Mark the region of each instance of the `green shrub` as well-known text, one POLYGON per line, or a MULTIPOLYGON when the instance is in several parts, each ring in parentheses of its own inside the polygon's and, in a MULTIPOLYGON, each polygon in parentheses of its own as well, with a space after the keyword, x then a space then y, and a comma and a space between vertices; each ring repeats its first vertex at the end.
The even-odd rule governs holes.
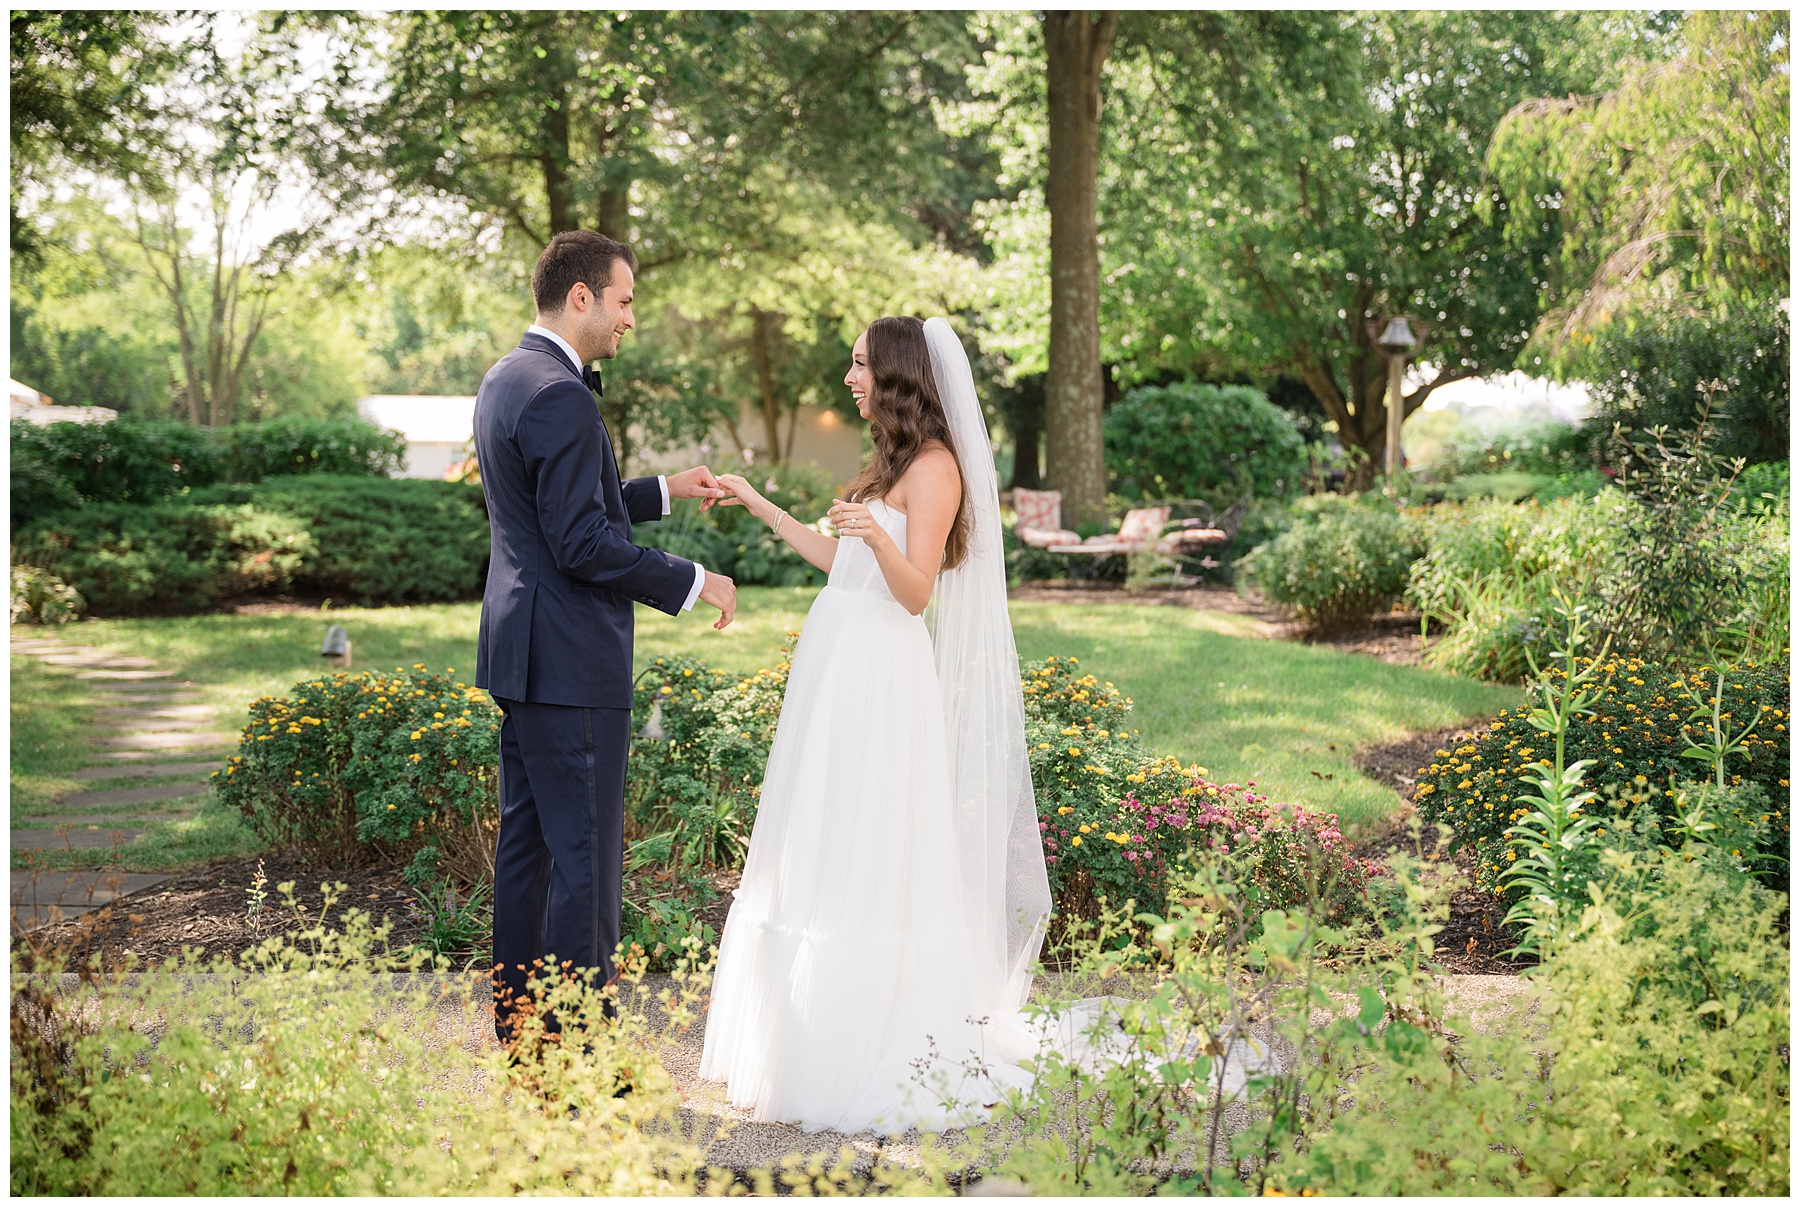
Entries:
POLYGON ((133 976, 90 968, 58 985, 61 955, 15 944, 12 964, 11 1189, 14 1195, 343 1195, 686 1194, 732 1181, 726 1170, 705 1171, 705 1154, 682 1130, 680 1096, 662 1060, 699 1017, 711 965, 686 950, 667 989, 644 986, 645 962, 628 951, 616 983, 598 989, 577 978, 538 977, 531 988, 542 1009, 524 1019, 513 1051, 489 1050, 480 1038, 491 1029, 486 978, 453 975, 444 963, 389 948, 388 932, 353 907, 336 918, 332 898, 324 915, 298 933, 268 941, 238 961, 177 959, 133 976), (578 1044, 547 1037, 541 1015, 551 1010, 578 1044), (638 997, 657 1000, 658 1012, 626 1007, 606 1021, 608 1005, 638 997))
POLYGON ((176 421, 146 421, 127 417, 109 424, 11 424, 12 514, 15 528, 57 511, 92 503, 158 503, 194 487, 233 482, 255 482, 277 475, 313 472, 382 477, 395 473, 405 457, 404 438, 358 420, 287 418, 214 430, 176 421))
POLYGON ((667 738, 659 744, 637 742, 628 778, 627 798, 635 823, 645 834, 668 833, 680 862, 707 867, 740 865, 754 821, 762 778, 781 709, 789 666, 784 648, 782 662, 748 675, 734 675, 711 669, 703 659, 657 658, 652 673, 641 677, 634 696, 634 729, 649 725, 653 713, 667 738))
POLYGON ((451 483, 317 475, 270 480, 255 486, 216 486, 193 492, 188 498, 149 505, 93 504, 41 518, 16 536, 13 559, 53 573, 80 592, 96 615, 195 612, 251 591, 313 590, 344 602, 407 603, 469 598, 480 591, 489 538, 479 487, 451 483))
POLYGON ((221 600, 259 589, 283 590, 291 587, 314 545, 303 524, 295 518, 250 504, 228 505, 167 502, 155 504, 89 504, 76 511, 55 513, 15 537, 14 561, 39 567, 76 589, 96 616, 192 612, 212 607, 221 600))
POLYGON ((1345 504, 1330 505, 1297 522, 1280 536, 1253 551, 1238 564, 1269 600, 1287 605, 1312 626, 1325 630, 1356 625, 1397 602, 1406 588, 1409 567, 1423 550, 1408 520, 1382 504, 1345 504))
POLYGON ((1105 461, 1120 493, 1132 499, 1205 498, 1222 507, 1246 492, 1264 498, 1287 498, 1299 491, 1307 465, 1304 442, 1291 417, 1256 388, 1185 382, 1130 390, 1106 413, 1104 424, 1105 461))
POLYGON ((245 502, 282 515, 301 525, 311 538, 311 549, 294 575, 294 586, 318 591, 338 601, 377 604, 423 603, 472 598, 482 590, 490 537, 482 494, 478 486, 426 480, 361 478, 322 474, 265 481, 256 486, 221 486, 194 493, 195 502, 245 502))
POLYGON ((1695 423, 1694 400, 1698 389, 1713 380, 1727 383, 1719 419, 1721 455, 1757 462, 1783 460, 1788 456, 1790 421, 1790 318, 1778 308, 1768 304, 1757 311, 1693 317, 1654 312, 1614 322, 1601 332, 1592 350, 1589 376, 1598 410, 1593 424, 1602 433, 1618 422, 1641 429, 1664 424, 1673 429, 1691 428, 1695 423))
POLYGON ((1595 467, 1595 434, 1605 428, 1584 429, 1549 420, 1488 431, 1467 422, 1455 429, 1428 468, 1442 482, 1466 476, 1475 477, 1513 473, 1549 479, 1595 467))
POLYGON ((1553 502, 1445 504, 1425 509, 1414 519, 1427 550, 1409 569, 1405 600, 1444 634, 1426 649, 1427 662, 1466 675, 1504 682, 1522 681, 1528 673, 1527 650, 1545 663, 1554 615, 1553 590, 1582 597, 1600 575, 1611 553, 1611 528, 1616 501, 1570 498, 1553 502))
POLYGON ((86 606, 81 594, 56 576, 34 567, 16 564, 11 567, 11 620, 12 624, 29 623, 49 625, 60 625, 76 618, 86 606))
MULTIPOLYGON (((1654 798, 1665 819, 1672 819, 1674 785, 1694 777, 1699 765, 1683 752, 1705 737, 1694 696, 1710 701, 1715 685, 1713 675, 1699 668, 1683 669, 1613 654, 1601 667, 1602 696, 1591 714, 1572 718, 1565 743, 1566 762, 1590 760, 1589 786, 1613 791, 1600 810, 1623 810, 1652 782, 1665 790, 1654 798)), ((1440 750, 1432 764, 1419 769, 1413 800, 1425 821, 1445 823, 1474 858, 1477 886, 1482 892, 1499 893, 1508 862, 1506 830, 1526 815, 1518 799, 1527 767, 1547 765, 1551 752, 1542 733, 1531 724, 1528 709, 1504 710, 1480 738, 1451 750, 1440 750)), ((1723 711, 1735 722, 1764 717, 1727 768, 1731 784, 1756 784, 1769 798, 1773 815, 1766 854, 1785 855, 1789 839, 1789 675, 1784 661, 1776 665, 1731 667, 1725 681, 1723 711)))

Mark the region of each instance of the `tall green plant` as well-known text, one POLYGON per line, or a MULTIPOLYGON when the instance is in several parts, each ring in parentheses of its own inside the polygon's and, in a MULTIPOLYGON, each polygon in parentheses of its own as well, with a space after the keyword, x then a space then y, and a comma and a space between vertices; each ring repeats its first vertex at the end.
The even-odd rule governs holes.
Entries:
POLYGON ((1701 649, 1709 635, 1738 617, 1745 572, 1720 514, 1745 460, 1725 461, 1714 449, 1713 411, 1724 382, 1702 383, 1695 427, 1674 432, 1660 425, 1649 428, 1641 440, 1632 440, 1631 429, 1616 425, 1609 444, 1626 500, 1618 512, 1612 563, 1599 585, 1600 625, 1624 649, 1655 654, 1701 649))
POLYGON ((1598 794, 1583 786, 1591 759, 1567 764, 1565 744, 1572 718, 1590 714, 1603 693, 1586 686, 1597 678, 1609 644, 1604 641, 1598 656, 1582 664, 1576 655, 1587 634, 1587 609, 1559 596, 1558 609, 1567 623, 1561 667, 1543 673, 1526 650, 1544 704, 1529 711, 1528 724, 1553 742, 1552 757, 1531 766, 1522 777, 1536 792, 1519 796, 1518 804, 1530 812, 1507 830, 1507 858, 1513 861, 1501 879, 1506 888, 1524 893, 1504 918, 1506 925, 1521 925, 1525 935, 1512 953, 1537 953, 1563 927, 1565 918, 1584 901, 1598 867, 1603 823, 1586 811, 1598 794))

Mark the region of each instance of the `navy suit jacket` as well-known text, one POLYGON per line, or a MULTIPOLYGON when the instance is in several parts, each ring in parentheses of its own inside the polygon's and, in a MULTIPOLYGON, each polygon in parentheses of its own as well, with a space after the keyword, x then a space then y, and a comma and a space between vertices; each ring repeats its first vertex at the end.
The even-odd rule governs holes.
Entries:
POLYGON ((613 449, 594 396, 562 351, 543 336, 527 333, 518 347, 489 370, 479 389, 474 414, 474 439, 490 522, 492 548, 479 628, 476 684, 498 698, 583 707, 631 708, 634 601, 677 615, 695 583, 694 563, 632 543, 632 524, 662 517, 662 493, 654 477, 621 482, 613 449))

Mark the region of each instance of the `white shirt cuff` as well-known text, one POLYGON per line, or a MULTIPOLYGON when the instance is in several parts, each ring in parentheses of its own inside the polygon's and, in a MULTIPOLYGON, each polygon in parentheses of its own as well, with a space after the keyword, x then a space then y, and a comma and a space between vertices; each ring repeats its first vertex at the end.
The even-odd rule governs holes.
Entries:
POLYGON ((666 475, 658 475, 657 479, 661 493, 662 505, 662 515, 667 516, 671 511, 671 502, 666 475))
POLYGON ((687 611, 693 608, 704 586, 706 577, 706 569, 699 563, 695 561, 695 581, 682 607, 682 611, 687 611))

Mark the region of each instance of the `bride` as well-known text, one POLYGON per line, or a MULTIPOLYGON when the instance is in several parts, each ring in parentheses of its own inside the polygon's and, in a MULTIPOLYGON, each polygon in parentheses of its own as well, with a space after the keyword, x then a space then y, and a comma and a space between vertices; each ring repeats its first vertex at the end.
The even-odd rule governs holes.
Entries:
POLYGON ((979 1119, 1040 1046, 1021 1012, 1051 905, 1027 760, 1017 657, 1007 613, 996 478, 986 428, 963 346, 945 319, 890 317, 874 321, 856 342, 846 383, 873 430, 874 456, 829 511, 836 539, 797 522, 734 474, 719 483, 810 563, 829 572, 795 650, 743 875, 722 934, 700 1075, 727 1084, 728 1101, 764 1119, 844 1132, 943 1128, 979 1119))

